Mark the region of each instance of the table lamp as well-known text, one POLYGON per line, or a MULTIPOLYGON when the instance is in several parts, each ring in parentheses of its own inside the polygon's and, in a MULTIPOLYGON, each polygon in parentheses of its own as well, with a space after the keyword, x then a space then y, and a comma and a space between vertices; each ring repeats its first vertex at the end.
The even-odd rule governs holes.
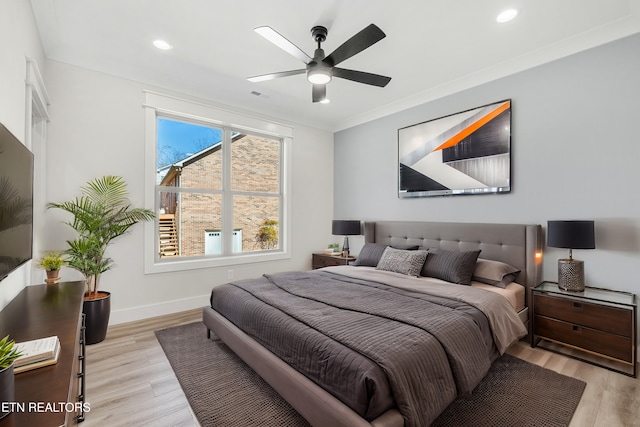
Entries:
POLYGON ((343 247, 342 248, 343 256, 349 256, 349 246, 348 235, 361 235, 361 224, 359 220, 332 220, 332 235, 343 235, 344 237, 343 247))
POLYGON ((584 269, 584 261, 573 259, 572 254, 572 249, 595 249, 595 244, 594 221, 548 221, 547 228, 547 246, 561 248, 569 248, 569 259, 558 259, 558 287, 563 290, 581 292, 585 290, 584 269))

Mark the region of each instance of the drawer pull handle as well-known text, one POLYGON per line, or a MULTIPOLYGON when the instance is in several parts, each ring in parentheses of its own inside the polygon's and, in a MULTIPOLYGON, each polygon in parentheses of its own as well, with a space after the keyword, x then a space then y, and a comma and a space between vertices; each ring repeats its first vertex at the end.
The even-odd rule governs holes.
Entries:
POLYGON ((572 325, 572 330, 575 332, 581 333, 579 332, 581 332, 581 328, 580 327, 576 325, 572 325))
POLYGON ((577 302, 573 302, 574 309, 575 308, 582 308, 582 303, 577 302))

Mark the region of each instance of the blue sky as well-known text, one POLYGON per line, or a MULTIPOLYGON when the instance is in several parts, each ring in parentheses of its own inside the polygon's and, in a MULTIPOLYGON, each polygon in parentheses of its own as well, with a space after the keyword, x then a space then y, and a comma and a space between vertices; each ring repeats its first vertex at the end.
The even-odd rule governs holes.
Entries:
POLYGON ((199 151, 220 141, 222 136, 222 130, 216 128, 204 126, 162 118, 158 118, 157 128, 158 158, 158 168, 183 159, 199 151))

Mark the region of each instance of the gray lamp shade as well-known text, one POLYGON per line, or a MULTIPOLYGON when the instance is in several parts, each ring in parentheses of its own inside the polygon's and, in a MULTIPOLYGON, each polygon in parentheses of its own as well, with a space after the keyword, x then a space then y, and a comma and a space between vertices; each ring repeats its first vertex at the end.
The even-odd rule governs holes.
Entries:
POLYGON ((594 221, 548 221, 547 228, 547 246, 559 248, 578 249, 595 249, 595 244, 594 221))
POLYGON ((345 236, 350 235, 361 235, 361 224, 359 220, 332 220, 332 235, 341 235, 345 236))

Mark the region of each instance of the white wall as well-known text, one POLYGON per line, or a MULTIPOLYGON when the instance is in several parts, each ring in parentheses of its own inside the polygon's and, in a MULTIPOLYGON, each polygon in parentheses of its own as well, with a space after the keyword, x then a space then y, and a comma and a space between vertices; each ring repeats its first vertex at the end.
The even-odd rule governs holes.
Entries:
MULTIPOLYGON (((335 161, 335 217, 368 220, 391 220, 532 223, 546 224, 548 220, 575 219, 594 219, 596 224, 596 250, 574 250, 574 258, 585 260, 585 272, 588 285, 640 293, 637 271, 640 261, 640 142, 640 34, 617 41, 365 124, 336 133, 334 145, 335 161), (507 98, 512 98, 512 193, 500 195, 451 196, 435 198, 401 199, 397 198, 397 129, 507 98)), ((568 255, 566 250, 545 248, 543 277, 547 280, 557 280, 557 259, 568 255)), ((355 247, 361 240, 353 239, 355 247)))
MULTIPOLYGON (((143 226, 137 225, 130 234, 117 239, 107 253, 115 260, 116 267, 102 276, 101 288, 112 292, 112 324, 207 305, 211 287, 228 281, 227 270, 232 267, 235 279, 255 277, 267 272, 311 268, 311 252, 325 247, 333 211, 333 137, 332 133, 290 123, 294 130, 292 184, 292 258, 288 260, 230 267, 195 270, 176 273, 143 274, 143 226)), ((79 193, 79 187, 92 178, 107 174, 123 176, 128 183, 134 205, 142 206, 144 199, 144 130, 143 89, 163 91, 140 83, 48 60, 45 80, 51 99, 50 113, 51 119, 48 130, 49 156, 48 184, 50 201, 68 200, 79 193)), ((70 228, 59 222, 66 217, 62 212, 52 210, 47 213, 46 221, 50 232, 45 238, 49 248, 64 247, 64 240, 73 236, 70 228)), ((65 267, 62 272, 64 281, 79 278, 78 273, 65 267)))
MULTIPOLYGON (((43 64, 43 53, 31 8, 30 2, 22 0, 2 0, 0 11, 0 122, 6 127, 20 140, 25 144, 25 107, 26 89, 25 85, 26 71, 26 56, 36 60, 41 68, 43 64)), ((31 280, 30 262, 11 274, 0 283, 0 309, 6 306, 31 280)))

